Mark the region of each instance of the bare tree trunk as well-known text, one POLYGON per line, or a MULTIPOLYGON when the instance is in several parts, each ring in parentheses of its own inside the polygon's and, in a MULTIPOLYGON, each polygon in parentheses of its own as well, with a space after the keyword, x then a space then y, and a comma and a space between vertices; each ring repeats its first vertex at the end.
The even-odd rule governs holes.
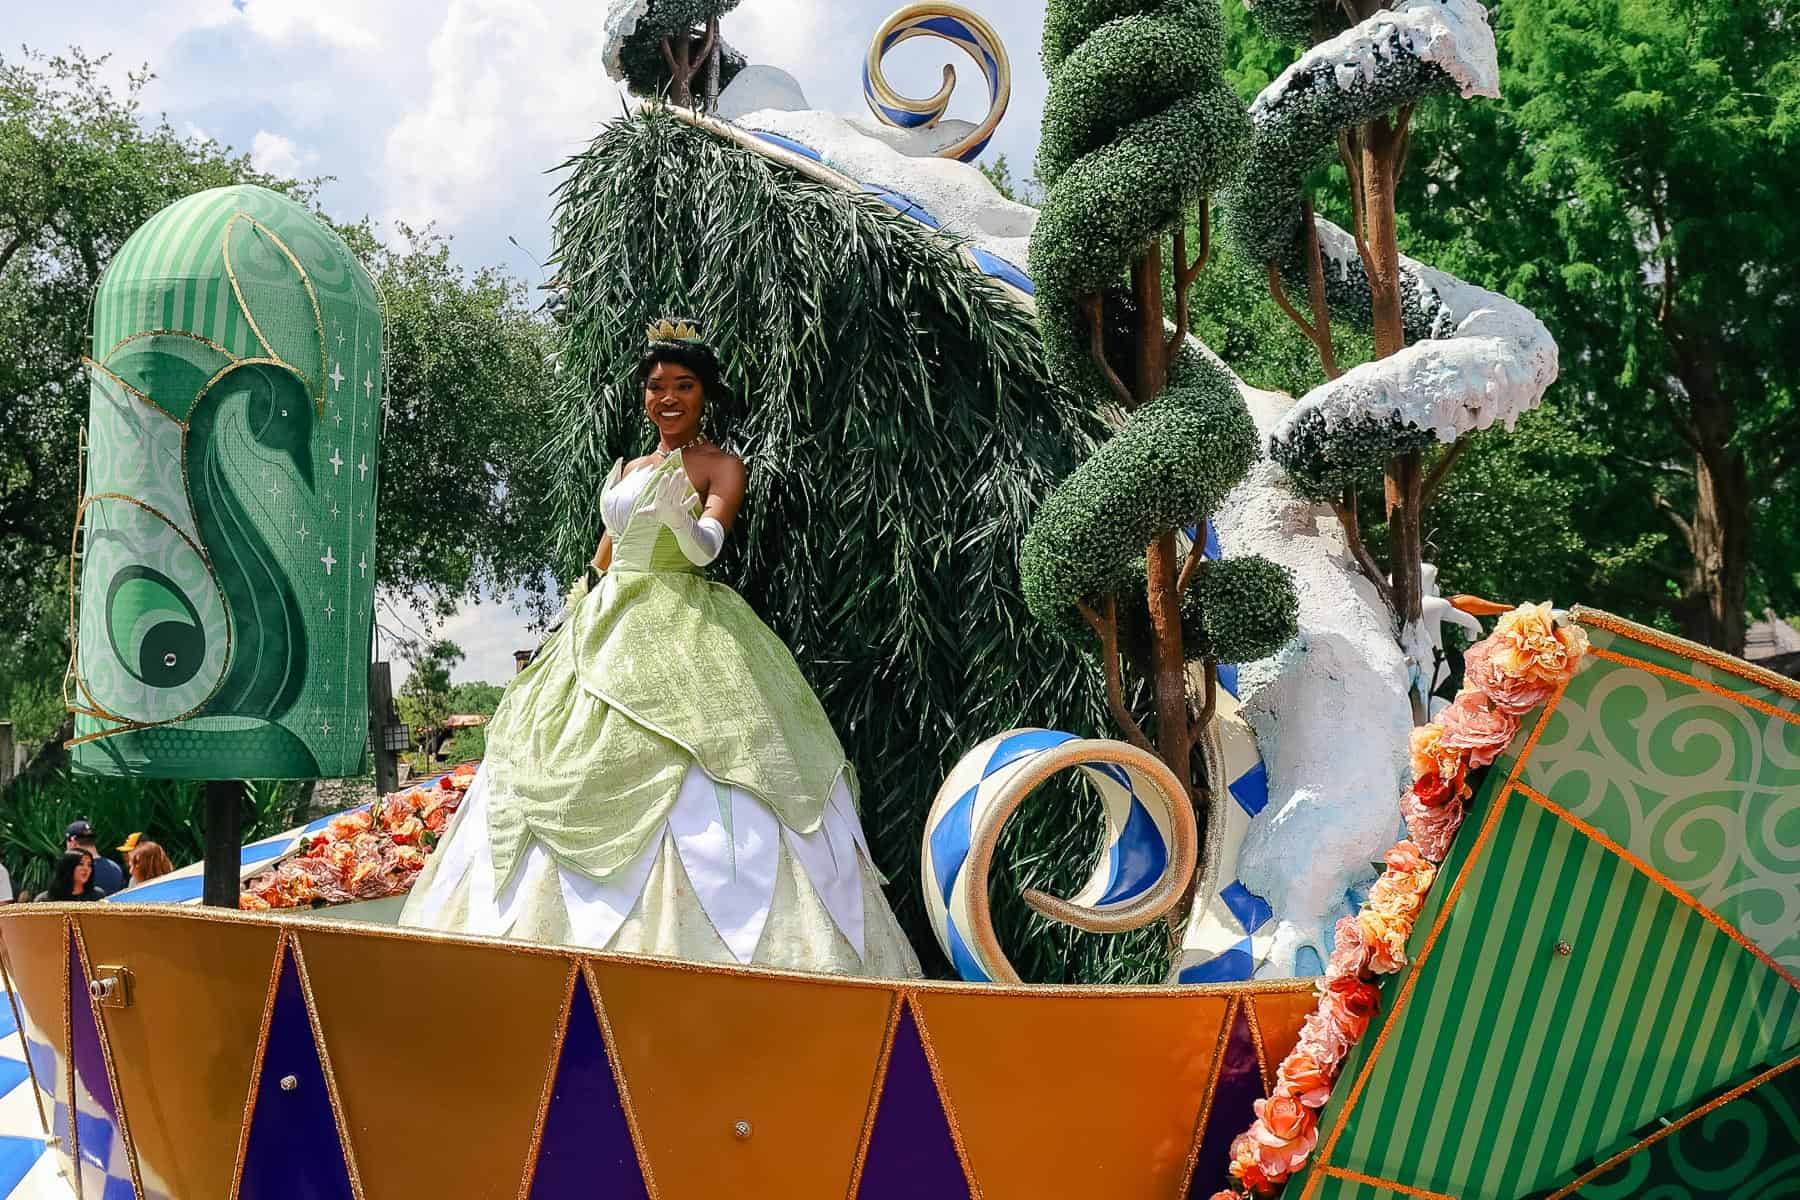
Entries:
POLYGON ((1746 641, 1746 604, 1750 522, 1750 493, 1743 453, 1730 446, 1711 445, 1696 455, 1697 502, 1691 542, 1694 557, 1680 614, 1685 637, 1741 657, 1746 641))

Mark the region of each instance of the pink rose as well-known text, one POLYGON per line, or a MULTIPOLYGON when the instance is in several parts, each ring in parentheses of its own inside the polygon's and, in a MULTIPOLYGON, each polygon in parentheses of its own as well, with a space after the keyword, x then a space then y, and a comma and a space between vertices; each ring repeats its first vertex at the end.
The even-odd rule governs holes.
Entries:
POLYGON ((1507 668, 1511 657, 1500 657, 1501 648, 1491 638, 1470 648, 1465 655, 1465 687, 1483 694, 1494 707, 1517 717, 1523 716, 1547 699, 1557 685, 1556 681, 1548 681, 1533 675, 1513 674, 1507 668))
POLYGON ((1329 1070, 1335 1070, 1347 1055, 1352 1045, 1352 1040, 1342 1026, 1316 1010, 1304 1019, 1297 1043, 1298 1048, 1306 1050, 1316 1061, 1329 1070))
POLYGON ((1339 920, 1335 928, 1335 947, 1326 966, 1325 975, 1327 979, 1339 976, 1359 977, 1367 968, 1369 957, 1369 948, 1362 939, 1360 926, 1354 918, 1346 917, 1339 920))
POLYGON ((1429 804, 1414 789, 1401 796, 1401 811, 1410 839, 1428 861, 1442 862, 1466 814, 1465 806, 1460 798, 1446 797, 1446 801, 1435 805, 1429 804))
POLYGON ((1513 739, 1519 729, 1519 717, 1512 712, 1492 707, 1481 693, 1466 690, 1437 718, 1442 730, 1441 744, 1466 752, 1469 765, 1479 767, 1489 765, 1513 739))

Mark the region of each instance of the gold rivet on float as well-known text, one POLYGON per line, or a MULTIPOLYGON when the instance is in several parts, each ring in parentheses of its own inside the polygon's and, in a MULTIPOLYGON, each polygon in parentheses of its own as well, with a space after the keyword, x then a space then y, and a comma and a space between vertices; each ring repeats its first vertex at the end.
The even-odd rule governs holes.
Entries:
POLYGON ((279 1082, 279 1087, 284 1091, 291 1092, 296 1090, 298 1086, 298 1078, 294 1075, 290 1074, 282 1077, 279 1082))
POLYGON ((736 1138, 740 1140, 748 1140, 752 1132, 752 1127, 749 1121, 743 1120, 739 1120, 734 1124, 733 1131, 736 1138))
POLYGON ((1573 947, 1567 940, 1558 940, 1555 944, 1554 951, 1558 957, 1568 957, 1572 955, 1573 947))

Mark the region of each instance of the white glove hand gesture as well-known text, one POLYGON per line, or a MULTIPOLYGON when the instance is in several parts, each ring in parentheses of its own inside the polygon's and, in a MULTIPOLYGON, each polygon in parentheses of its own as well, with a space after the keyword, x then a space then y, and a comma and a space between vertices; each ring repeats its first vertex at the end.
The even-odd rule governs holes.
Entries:
POLYGON ((693 522, 692 499, 695 492, 684 469, 677 467, 654 485, 649 504, 642 510, 653 514, 666 525, 675 529, 684 529, 693 522))

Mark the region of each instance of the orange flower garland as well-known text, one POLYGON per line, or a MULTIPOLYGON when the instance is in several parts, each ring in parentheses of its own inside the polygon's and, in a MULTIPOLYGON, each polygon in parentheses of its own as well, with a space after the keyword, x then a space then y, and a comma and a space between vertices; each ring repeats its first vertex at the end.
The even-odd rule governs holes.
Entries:
MULTIPOLYGON (((1384 869, 1357 917, 1340 919, 1334 932, 1335 945, 1318 988, 1318 1006, 1304 1021, 1296 1048, 1282 1061, 1271 1096, 1255 1103, 1255 1122, 1232 1143, 1230 1174, 1242 1195, 1273 1196, 1305 1164, 1318 1140, 1318 1119, 1344 1061, 1380 1008, 1377 976, 1396 972, 1407 963, 1406 947, 1437 872, 1466 813, 1468 770, 1491 764, 1517 734, 1521 718, 1572 677, 1587 649, 1587 635, 1577 627, 1558 624, 1548 603, 1523 605, 1501 616, 1492 635, 1466 652, 1464 689, 1439 719, 1413 731, 1409 749, 1415 780, 1400 800, 1409 837, 1388 850, 1384 869)), ((1232 1190, 1220 1190, 1211 1200, 1232 1200, 1232 1190)))

